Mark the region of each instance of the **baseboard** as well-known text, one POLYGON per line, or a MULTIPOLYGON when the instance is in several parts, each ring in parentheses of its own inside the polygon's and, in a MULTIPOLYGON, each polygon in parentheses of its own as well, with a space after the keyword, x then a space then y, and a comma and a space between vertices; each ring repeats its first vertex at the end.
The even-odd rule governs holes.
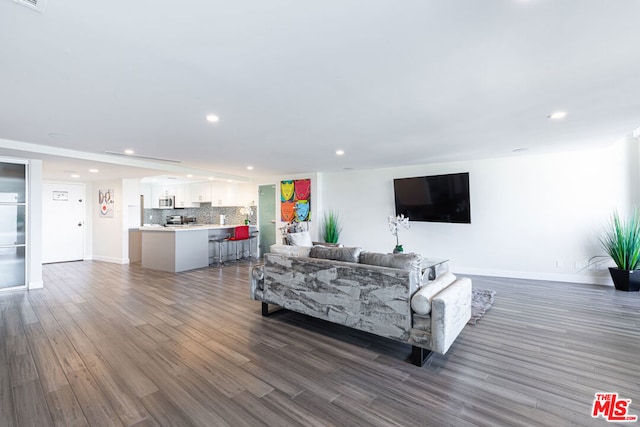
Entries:
POLYGON ((97 256, 93 255, 92 260, 119 264, 129 264, 129 258, 121 258, 109 257, 97 256))
POLYGON ((503 270, 468 268, 455 268, 454 273, 460 275, 472 275, 507 278, 523 279, 551 281, 571 283, 590 284, 613 286, 613 283, 607 271, 601 271, 599 275, 592 275, 594 276, 575 274, 550 273, 526 272, 503 270))
POLYGON ((36 289, 42 289, 44 286, 44 282, 41 280, 37 280, 39 281, 32 281, 28 283, 28 288, 29 290, 36 289))

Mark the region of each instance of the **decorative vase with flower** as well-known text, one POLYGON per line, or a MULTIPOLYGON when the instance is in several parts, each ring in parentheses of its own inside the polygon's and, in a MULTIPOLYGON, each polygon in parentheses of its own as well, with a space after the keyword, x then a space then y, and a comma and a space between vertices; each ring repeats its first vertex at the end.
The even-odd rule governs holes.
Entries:
POLYGON ((388 225, 391 232, 396 238, 396 245, 392 253, 403 253, 403 246, 399 242, 398 232, 400 228, 409 229, 410 227, 409 221, 409 217, 405 217, 402 213, 401 215, 393 216, 388 216, 388 225))
POLYGON ((250 223, 250 216, 254 215, 253 214, 253 209, 249 206, 245 206, 239 209, 240 213, 245 216, 244 224, 247 225, 251 224, 250 223))

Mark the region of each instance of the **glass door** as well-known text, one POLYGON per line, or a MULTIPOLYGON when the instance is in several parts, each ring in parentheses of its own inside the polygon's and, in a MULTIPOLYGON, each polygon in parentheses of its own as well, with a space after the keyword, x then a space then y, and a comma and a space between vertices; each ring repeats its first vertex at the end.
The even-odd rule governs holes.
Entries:
POLYGON ((4 163, 0 162, 0 291, 26 287, 26 205, 27 195, 26 168, 26 164, 4 163))

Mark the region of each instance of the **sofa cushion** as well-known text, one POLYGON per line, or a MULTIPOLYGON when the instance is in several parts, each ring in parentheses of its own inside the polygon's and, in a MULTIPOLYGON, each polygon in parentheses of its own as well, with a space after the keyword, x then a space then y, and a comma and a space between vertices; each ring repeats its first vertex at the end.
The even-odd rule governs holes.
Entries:
POLYGON ((286 236, 288 244, 294 246, 301 246, 312 247, 313 245, 310 233, 309 231, 303 231, 305 232, 291 233, 287 234, 286 236))
POLYGON ((359 258, 359 262, 362 264, 373 265, 400 269, 408 271, 420 270, 422 259, 421 255, 413 253, 409 253, 405 254, 401 253, 395 254, 387 254, 372 252, 361 252, 359 258))
POLYGON ((361 252, 363 248, 357 247, 335 247, 313 246, 310 251, 309 257, 314 258, 332 260, 357 263, 361 252))
POLYGON ((312 247, 300 246, 294 246, 275 244, 270 246, 270 253, 279 254, 290 256, 301 257, 309 257, 309 253, 312 247))
POLYGON ((452 273, 446 272, 439 276, 434 280, 423 286, 416 292, 411 299, 411 307, 415 313, 422 315, 430 314, 431 308, 431 302, 434 297, 457 279, 452 273))

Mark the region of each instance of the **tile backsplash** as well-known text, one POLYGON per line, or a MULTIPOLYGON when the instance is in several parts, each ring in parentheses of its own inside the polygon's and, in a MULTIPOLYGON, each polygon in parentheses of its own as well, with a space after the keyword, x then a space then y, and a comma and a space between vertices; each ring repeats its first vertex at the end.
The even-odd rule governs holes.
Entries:
MULTIPOLYGON (((210 207, 189 208, 179 209, 144 209, 144 224, 156 224, 165 225, 168 217, 175 215, 188 216, 195 216, 197 224, 220 224, 220 215, 225 215, 225 224, 230 225, 239 225, 244 224, 246 216, 240 213, 242 206, 210 207)), ((257 206, 251 206, 254 213, 249 219, 251 225, 257 225, 257 206)))

